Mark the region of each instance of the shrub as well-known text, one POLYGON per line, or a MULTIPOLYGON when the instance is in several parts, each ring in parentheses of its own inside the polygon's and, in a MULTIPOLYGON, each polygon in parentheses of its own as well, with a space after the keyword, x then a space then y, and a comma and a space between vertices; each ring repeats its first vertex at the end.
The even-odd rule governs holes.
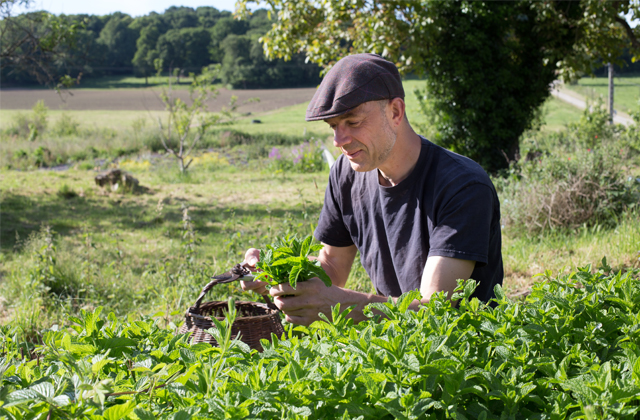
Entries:
POLYGON ((608 225, 614 224, 620 214, 637 203, 640 189, 634 179, 627 176, 620 158, 609 148, 603 148, 603 152, 590 150, 578 153, 573 156, 545 156, 541 159, 527 162, 519 167, 518 175, 507 182, 501 190, 502 206, 502 214, 505 224, 522 227, 529 232, 538 232, 546 229, 573 228, 583 225, 603 224, 608 225))
POLYGON ((51 131, 55 135, 61 137, 70 136, 74 136, 78 135, 79 122, 76 121, 72 116, 65 112, 61 114, 60 118, 56 121, 51 131))
POLYGON ((7 130, 7 134, 12 135, 17 135, 21 137, 29 138, 33 142, 38 135, 46 130, 48 122, 48 112, 49 108, 43 103, 45 102, 39 99, 33 107, 31 113, 27 114, 19 113, 15 116, 12 126, 7 130))
POLYGON ((569 125, 566 131, 558 133, 530 133, 522 141, 522 148, 525 158, 511 167, 508 178, 496 179, 496 185, 501 199, 502 215, 505 225, 516 227, 530 233, 535 233, 550 229, 575 228, 583 225, 590 226, 597 224, 614 225, 622 213, 636 206, 640 198, 640 185, 630 174, 630 160, 629 138, 635 136, 635 129, 609 125, 601 108, 586 110, 579 123, 569 125))

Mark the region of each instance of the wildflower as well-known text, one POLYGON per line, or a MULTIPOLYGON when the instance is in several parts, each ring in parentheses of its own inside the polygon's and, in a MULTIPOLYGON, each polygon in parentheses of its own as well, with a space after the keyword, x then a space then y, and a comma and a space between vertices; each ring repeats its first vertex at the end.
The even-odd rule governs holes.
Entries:
POLYGON ((275 147, 274 146, 269 154, 269 158, 272 159, 280 160, 282 157, 280 151, 275 147))

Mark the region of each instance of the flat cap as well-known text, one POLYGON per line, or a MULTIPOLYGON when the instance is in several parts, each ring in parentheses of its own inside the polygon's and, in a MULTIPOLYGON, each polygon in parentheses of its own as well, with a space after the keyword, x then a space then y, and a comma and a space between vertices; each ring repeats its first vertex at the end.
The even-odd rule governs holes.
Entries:
POLYGON ((398 70, 395 65, 378 55, 365 53, 347 56, 338 61, 326 75, 314 95, 306 111, 306 121, 312 121, 328 119, 342 114, 365 102, 397 98, 404 98, 404 91, 398 70))

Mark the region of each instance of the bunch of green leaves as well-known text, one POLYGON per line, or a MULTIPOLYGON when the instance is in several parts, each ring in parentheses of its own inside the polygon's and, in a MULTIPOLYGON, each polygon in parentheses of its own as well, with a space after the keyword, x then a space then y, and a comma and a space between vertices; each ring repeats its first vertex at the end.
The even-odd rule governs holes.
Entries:
POLYGON ((267 245, 265 250, 260 250, 260 260, 257 264, 257 268, 262 271, 256 278, 256 280, 263 280, 271 285, 275 285, 288 282, 294 289, 298 282, 308 280, 315 277, 319 277, 328 288, 332 285, 331 280, 324 270, 321 266, 319 260, 309 260, 311 253, 321 250, 323 246, 320 244, 312 244, 312 236, 308 236, 301 241, 296 235, 287 235, 286 237, 277 239, 273 244, 267 245))

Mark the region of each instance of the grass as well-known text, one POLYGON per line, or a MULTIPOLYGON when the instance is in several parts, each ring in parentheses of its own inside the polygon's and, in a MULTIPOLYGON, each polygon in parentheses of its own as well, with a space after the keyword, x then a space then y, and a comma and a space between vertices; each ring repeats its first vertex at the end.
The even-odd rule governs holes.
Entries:
MULTIPOLYGON (((618 110, 627 113, 634 112, 638 110, 640 95, 640 76, 616 76, 614 79, 614 107, 618 110)), ((590 100, 600 97, 604 99, 605 105, 608 100, 608 77, 595 77, 593 78, 582 78, 577 83, 565 85, 566 88, 575 92, 590 100)))
MULTIPOLYGON (((102 189, 94 184, 93 160, 79 161, 67 171, 0 169, 0 199, 3 205, 0 223, 0 322, 12 320, 30 331, 56 323, 65 323, 66 316, 101 305, 120 314, 165 311, 168 321, 178 321, 212 274, 220 273, 242 259, 244 250, 269 243, 277 236, 294 232, 306 235, 312 231, 322 206, 328 171, 312 174, 270 173, 257 148, 267 150, 270 143, 288 135, 292 142, 315 136, 329 146, 331 132, 325 123, 304 123, 305 103, 246 118, 218 129, 219 136, 234 130, 250 134, 249 144, 218 149, 221 159, 195 165, 185 177, 178 174, 175 165, 160 157, 153 166, 145 163, 146 156, 104 162, 104 166, 121 164, 139 180, 144 189, 133 195, 102 189), (252 124, 251 119, 260 119, 262 124, 252 124)), ((613 267, 640 267, 640 218, 637 212, 627 212, 615 228, 593 227, 529 236, 508 229, 503 232, 503 255, 506 275, 504 285, 509 294, 528 288, 540 271, 562 272, 586 263, 597 264, 605 255, 613 267)), ((78 134, 67 138, 44 134, 31 143, 23 137, 1 137, 0 152, 4 157, 24 148, 32 154, 40 146, 72 158, 92 148, 102 148, 107 156, 118 155, 118 149, 144 151, 154 127, 152 118, 163 113, 119 111, 76 111, 65 114, 79 123, 78 134)), ((560 130, 570 122, 579 120, 581 111, 551 97, 545 105, 543 132, 560 130)), ((424 82, 412 80, 405 83, 408 116, 411 122, 421 121, 413 91, 424 82)), ((371 283, 357 260, 347 286, 362 291, 371 292, 371 283)), ((215 300, 232 294, 241 299, 257 299, 231 284, 214 291, 209 298, 215 300)), ((20 111, 5 111, 0 114, 0 128, 7 130, 20 111)), ((49 111, 49 127, 62 119, 63 112, 49 111)))
POLYGON ((540 128, 544 131, 559 131, 567 127, 568 124, 578 122, 583 111, 569 104, 554 97, 549 97, 543 106, 543 117, 544 125, 540 128))
MULTIPOLYGON (((83 128, 107 128, 118 131, 129 129, 135 124, 139 124, 140 120, 144 121, 143 125, 148 128, 155 127, 157 117, 167 115, 166 111, 122 111, 100 110, 66 111, 60 110, 48 110, 49 121, 52 126, 65 115, 69 115, 80 124, 83 128)), ((0 115, 0 129, 7 129, 13 124, 19 114, 27 114, 31 111, 25 110, 4 110, 0 115)))
MULTIPOLYGON (((246 249, 270 243, 275 236, 293 232, 308 234, 314 227, 322 204, 328 171, 312 174, 269 174, 257 162, 246 166, 195 167, 187 177, 181 177, 174 168, 160 167, 134 172, 146 191, 138 194, 120 194, 99 188, 93 181, 94 172, 71 169, 63 172, 45 171, 2 171, 1 195, 3 212, 0 233, 0 262, 2 266, 0 288, 6 318, 25 317, 18 309, 33 300, 34 293, 26 280, 43 271, 37 257, 45 245, 42 232, 44 226, 49 226, 54 232, 57 283, 65 285, 64 291, 42 304, 49 312, 49 323, 63 322, 65 314, 101 305, 122 315, 132 311, 148 313, 162 309, 177 321, 211 274, 222 272, 241 260, 246 249), (189 235, 184 226, 184 209, 188 209, 197 245, 189 252, 189 235)), ((597 264, 605 255, 614 267, 640 266, 640 219, 637 213, 628 213, 615 229, 586 228, 570 233, 554 233, 533 237, 515 235, 508 231, 503 232, 503 255, 506 273, 505 288, 508 293, 516 293, 531 285, 533 275, 543 271, 562 272, 586 263, 597 264)), ((372 287, 357 261, 347 287, 370 292, 372 287)), ((211 299, 223 299, 226 294, 233 294, 242 299, 256 299, 230 284, 213 293, 211 299)))

